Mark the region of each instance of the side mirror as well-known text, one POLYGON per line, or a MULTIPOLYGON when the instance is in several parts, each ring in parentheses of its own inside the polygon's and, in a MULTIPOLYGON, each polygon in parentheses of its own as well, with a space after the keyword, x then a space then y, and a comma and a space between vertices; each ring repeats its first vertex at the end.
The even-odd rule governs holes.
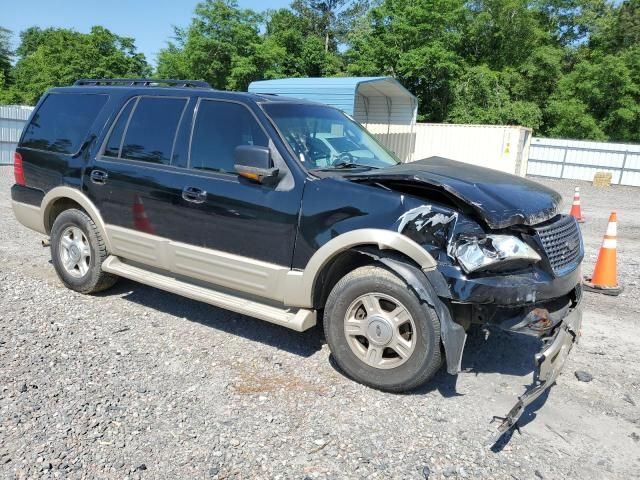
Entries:
POLYGON ((236 172, 241 176, 255 181, 261 183, 265 183, 278 177, 279 170, 273 166, 270 151, 268 147, 249 145, 242 145, 235 148, 234 155, 234 164, 236 172))

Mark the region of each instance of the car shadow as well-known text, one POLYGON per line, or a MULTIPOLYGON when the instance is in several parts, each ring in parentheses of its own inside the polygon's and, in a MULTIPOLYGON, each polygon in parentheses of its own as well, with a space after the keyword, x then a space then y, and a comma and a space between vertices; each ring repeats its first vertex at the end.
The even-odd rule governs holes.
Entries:
MULTIPOLYGON (((504 375, 521 377, 530 374, 533 370, 533 357, 540 349, 541 343, 538 339, 525 335, 508 333, 496 328, 487 329, 474 325, 469 329, 461 367, 463 372, 479 375, 485 373, 496 373, 504 375)), ((403 394, 406 395, 423 395, 436 390, 445 398, 465 395, 457 391, 457 375, 448 374, 444 364, 431 381, 420 387, 403 394)), ((334 369, 344 376, 349 377, 337 364, 334 358, 330 355, 330 363, 334 369)), ((522 385, 522 393, 527 389, 527 385, 522 385)), ((534 407, 537 402, 529 407, 534 407)))
MULTIPOLYGON (((302 357, 310 357, 321 349, 325 342, 321 320, 315 327, 303 332, 296 332, 283 327, 219 308, 129 280, 121 278, 116 286, 96 296, 106 297, 117 296, 142 306, 169 314, 256 342, 262 343, 302 357)), ((462 361, 462 371, 477 375, 488 373, 522 377, 533 372, 533 357, 541 347, 540 341, 533 337, 505 332, 497 328, 472 327, 469 331, 462 361)), ((401 395, 422 395, 434 391, 447 398, 465 395, 457 391, 457 375, 449 375, 444 364, 433 379, 423 386, 401 395)), ((549 389, 528 407, 517 423, 520 429, 536 418, 536 413, 545 403, 549 394, 549 389)), ((513 429, 500 436, 491 447, 492 452, 499 453, 510 442, 515 430, 513 429)), ((331 354, 329 360, 330 365, 342 375, 349 377, 337 365, 331 354)), ((529 387, 523 384, 522 393, 529 387)))
MULTIPOLYGON (((497 328, 486 328, 474 325, 467 331, 467 337, 461 365, 462 372, 478 375, 486 373, 495 373, 503 375, 520 377, 530 374, 534 369, 533 360, 534 354, 538 352, 542 343, 536 338, 524 335, 508 333, 497 328)), ((431 382, 408 393, 415 395, 424 394, 436 390, 444 397, 461 396, 456 387, 458 376, 448 374, 444 365, 431 382)), ((523 385, 523 392, 527 386, 523 385)))
POLYGON ((95 295, 103 297, 120 297, 126 300, 148 308, 160 311, 192 322, 196 322, 211 328, 245 338, 249 340, 262 343, 302 357, 309 357, 321 349, 324 342, 319 325, 304 332, 298 332, 273 324, 240 314, 216 307, 178 295, 122 278, 115 286, 107 291, 95 295))
MULTIPOLYGON (((129 280, 121 278, 115 287, 96 295, 104 297, 117 296, 128 301, 221 331, 271 346, 302 357, 309 357, 320 350, 325 341, 321 322, 305 332, 296 332, 283 327, 219 308, 129 280)), ((474 326, 469 330, 461 366, 463 372, 476 374, 495 373, 503 375, 523 377, 533 372, 533 357, 541 347, 540 341, 533 337, 505 332, 497 328, 485 328, 474 326)), ((403 395, 422 395, 434 391, 446 398, 465 395, 457 391, 457 375, 449 375, 444 364, 433 379, 424 385, 403 395)), ((548 391, 528 407, 518 423, 521 428, 535 418, 537 410, 543 406, 548 394, 548 391)), ((330 355, 329 360, 331 366, 342 375, 347 376, 330 355)), ((496 443, 501 450, 506 444, 504 438, 511 437, 509 433, 496 443)), ((527 389, 527 385, 522 385, 522 394, 527 389)))

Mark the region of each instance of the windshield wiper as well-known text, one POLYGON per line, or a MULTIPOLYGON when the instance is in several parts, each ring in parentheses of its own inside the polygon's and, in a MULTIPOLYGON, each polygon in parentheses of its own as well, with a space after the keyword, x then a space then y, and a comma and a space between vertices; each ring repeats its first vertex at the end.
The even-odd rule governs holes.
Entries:
POLYGON ((370 169, 377 169, 378 167, 350 162, 337 162, 330 167, 318 168, 314 170, 327 171, 343 169, 363 168, 370 169))

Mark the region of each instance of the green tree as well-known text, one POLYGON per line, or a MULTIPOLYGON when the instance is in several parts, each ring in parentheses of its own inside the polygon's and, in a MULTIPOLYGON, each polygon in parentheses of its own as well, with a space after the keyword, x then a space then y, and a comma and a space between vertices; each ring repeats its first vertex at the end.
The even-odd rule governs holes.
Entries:
POLYGON ((0 74, 3 80, 0 86, 2 86, 9 83, 12 66, 11 61, 13 53, 11 50, 10 41, 11 31, 0 26, 0 74))
POLYGON ((510 66, 518 66, 528 59, 532 49, 542 44, 548 40, 549 35, 541 26, 534 10, 529 7, 528 0, 472 0, 467 5, 467 21, 465 26, 463 51, 465 57, 474 65, 486 64, 497 70, 510 66))
POLYGON ((617 52, 640 44, 640 0, 626 0, 617 7, 609 5, 607 10, 599 17, 595 23, 594 33, 589 39, 587 53, 594 51, 600 51, 610 53, 617 52))
POLYGON ((633 141, 638 140, 639 76, 640 0, 625 0, 619 4, 604 0, 428 0, 417 2, 406 0, 381 0, 354 27, 348 37, 348 49, 345 54, 348 73, 362 75, 393 75, 419 98, 419 119, 430 121, 521 124, 532 127, 542 134, 577 138, 610 139, 633 141))
MULTIPOLYGON (((240 8, 235 0, 204 0, 197 5, 189 26, 175 29, 175 36, 159 54, 157 74, 164 77, 205 79, 219 89, 245 90, 252 80, 297 76, 388 75, 396 78, 418 97, 420 121, 523 124, 544 135, 640 142, 640 0, 420 0, 374 0, 370 8, 368 0, 294 0, 290 7, 261 13, 240 8)), ((7 30, 0 29, 0 102, 34 102, 50 86, 67 84, 82 76, 139 76, 150 72, 144 57, 136 52, 133 40, 118 36, 99 26, 86 35, 63 29, 31 28, 21 33, 21 41, 15 53, 17 64, 12 68, 7 30)))
POLYGON ((523 95, 529 100, 535 102, 541 109, 545 105, 549 97, 555 90, 559 79, 563 73, 565 54, 565 50, 558 46, 544 45, 534 49, 518 68, 519 71, 525 83, 523 95))
POLYGON ((540 28, 547 32, 556 44, 570 49, 576 45, 584 43, 596 32, 602 27, 603 23, 613 10, 612 2, 608 0, 534 0, 530 3, 530 7, 535 14, 540 24, 540 28))
POLYGON ((618 13, 617 29, 614 34, 616 42, 618 48, 625 48, 640 45, 640 0, 627 0, 621 4, 618 13))
POLYGON ((366 13, 369 4, 367 0, 294 0, 290 7, 293 11, 306 25, 307 34, 314 34, 320 37, 324 46, 324 53, 337 52, 338 44, 345 41, 348 32, 353 25, 356 19, 366 13))
POLYGON ((313 22, 313 18, 307 15, 302 15, 299 11, 286 9, 273 10, 266 13, 266 24, 264 42, 283 49, 284 53, 280 59, 281 68, 277 76, 297 77, 301 76, 308 77, 333 76, 342 72, 342 60, 337 51, 331 50, 327 51, 324 47, 324 39, 317 29, 313 22))
POLYGON ((595 55, 576 64, 574 68, 559 81, 557 89, 553 94, 546 112, 547 122, 546 133, 553 136, 567 136, 573 138, 588 138, 602 140, 629 141, 640 142, 640 74, 637 70, 640 66, 640 45, 619 54, 595 55))
POLYGON ((194 18, 188 28, 175 28, 175 40, 159 53, 157 71, 160 76, 172 78, 193 78, 206 80, 215 88, 222 89, 226 88, 245 89, 250 81, 261 77, 266 73, 272 74, 281 67, 274 64, 280 51, 264 47, 259 32, 261 16, 252 10, 240 9, 234 0, 205 0, 196 6, 194 18))
POLYGON ((523 77, 513 70, 499 71, 491 70, 487 65, 468 68, 454 89, 454 101, 446 120, 456 123, 502 124, 511 125, 522 125, 536 129, 540 126, 542 119, 542 113, 540 109, 535 103, 519 97, 518 92, 524 92, 523 77))
POLYGON ((72 30, 55 28, 43 29, 33 27, 21 33, 21 43, 16 52, 18 59, 12 74, 14 81, 13 90, 14 98, 23 103, 34 104, 45 91, 52 87, 72 84, 76 79, 85 77, 96 78, 135 77, 146 76, 150 73, 150 69, 143 55, 136 52, 133 39, 117 36, 105 28, 96 26, 87 35, 72 30))
POLYGON ((412 2, 392 0, 383 0, 380 4, 372 8, 365 18, 356 23, 349 37, 350 49, 346 52, 347 70, 350 74, 363 75, 390 75, 399 79, 419 100, 420 118, 429 121, 441 121, 445 118, 453 98, 452 91, 456 80, 463 71, 464 61, 460 53, 466 11, 463 0, 426 0, 422 2, 412 2))

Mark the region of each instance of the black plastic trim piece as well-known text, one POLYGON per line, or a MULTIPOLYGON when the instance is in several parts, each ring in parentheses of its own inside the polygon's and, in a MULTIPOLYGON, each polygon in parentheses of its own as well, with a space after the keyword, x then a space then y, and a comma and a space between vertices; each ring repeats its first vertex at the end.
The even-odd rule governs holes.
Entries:
POLYGON ((196 80, 163 79, 143 78, 115 78, 111 79, 105 78, 101 79, 79 79, 74 82, 74 86, 132 86, 155 87, 161 86, 162 84, 173 87, 188 88, 201 88, 212 89, 209 83, 204 81, 196 80))
POLYGON ((45 194, 42 190, 20 185, 14 184, 11 188, 11 196, 12 200, 18 202, 38 207, 40 207, 45 194))

